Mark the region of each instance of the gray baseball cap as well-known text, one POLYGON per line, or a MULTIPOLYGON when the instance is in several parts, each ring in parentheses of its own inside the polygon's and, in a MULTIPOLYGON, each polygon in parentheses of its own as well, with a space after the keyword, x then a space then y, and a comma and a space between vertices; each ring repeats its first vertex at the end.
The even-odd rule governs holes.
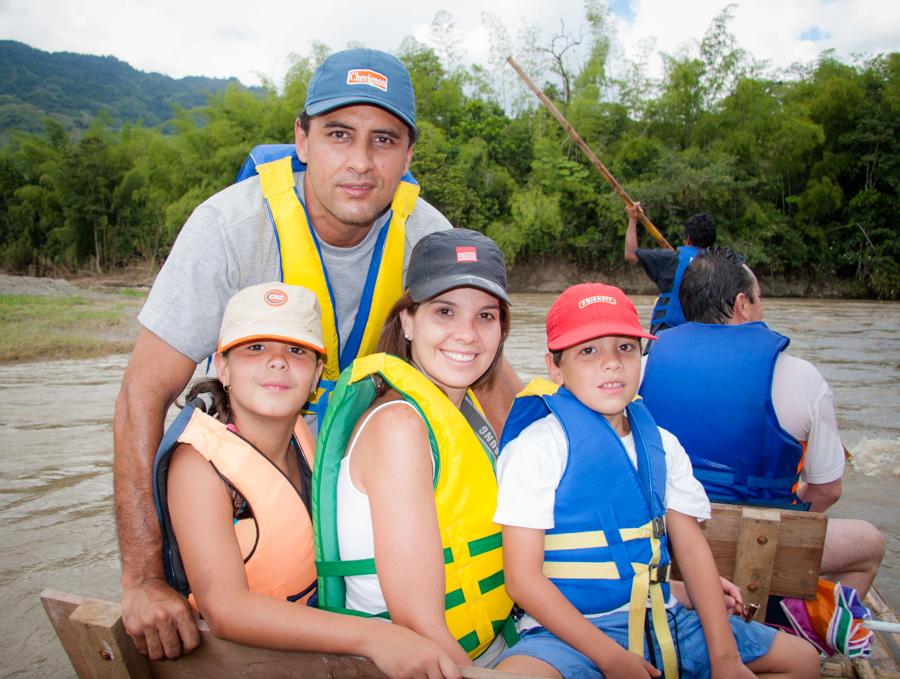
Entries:
POLYGON ((504 257, 496 243, 491 239, 476 231, 459 228, 430 233, 418 241, 411 254, 406 277, 407 288, 414 302, 420 303, 448 290, 461 287, 473 287, 484 291, 508 303, 507 280, 504 257))

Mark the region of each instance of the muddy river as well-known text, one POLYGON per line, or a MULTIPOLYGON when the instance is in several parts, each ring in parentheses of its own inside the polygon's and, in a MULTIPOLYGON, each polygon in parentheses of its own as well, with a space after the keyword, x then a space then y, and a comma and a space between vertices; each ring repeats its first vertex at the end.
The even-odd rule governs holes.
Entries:
MULTIPOLYGON (((0 623, 0 677, 59 677, 74 676, 39 603, 38 592, 47 587, 115 600, 120 595, 119 568, 112 504, 112 409, 126 357, 117 356, 91 360, 0 366, 0 597, 5 613, 0 623)), ((888 538, 888 551, 876 584, 896 609, 900 604, 898 550, 900 546, 900 513, 897 498, 900 482, 900 303, 784 299, 766 301, 766 318, 770 326, 792 338, 791 352, 816 364, 833 387, 844 443, 855 456, 845 476, 844 495, 831 512, 834 516, 865 518, 879 526, 888 538)), ((513 331, 506 352, 523 379, 543 374, 544 314, 553 297, 548 294, 514 295, 513 331)), ((638 297, 641 318, 648 318, 651 297, 638 297)))

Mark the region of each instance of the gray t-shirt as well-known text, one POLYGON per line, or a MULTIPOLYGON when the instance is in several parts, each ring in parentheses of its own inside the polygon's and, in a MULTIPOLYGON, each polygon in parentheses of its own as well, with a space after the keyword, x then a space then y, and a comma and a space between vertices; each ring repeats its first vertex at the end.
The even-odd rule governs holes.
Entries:
MULTIPOLYGON (((138 318, 141 324, 178 351, 198 363, 214 352, 225 305, 232 296, 245 287, 281 278, 278 244, 260 189, 258 177, 252 177, 222 190, 198 206, 182 228, 138 318)), ((347 248, 334 247, 319 241, 334 296, 341 340, 345 341, 351 331, 379 229, 389 217, 388 212, 378 219, 364 240, 355 246, 347 248)), ((448 220, 435 208, 420 198, 406 224, 406 250, 404 258, 404 280, 412 246, 426 234, 452 228, 448 220)), ((295 173, 295 184, 303 196, 303 173, 295 173)))

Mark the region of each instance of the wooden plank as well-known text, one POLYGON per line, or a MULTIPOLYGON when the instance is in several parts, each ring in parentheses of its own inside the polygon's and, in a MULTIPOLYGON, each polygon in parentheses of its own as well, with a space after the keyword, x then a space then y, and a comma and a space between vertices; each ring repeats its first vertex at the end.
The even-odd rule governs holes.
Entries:
MULTIPOLYGON (((236 679, 240 678, 293 679, 298 676, 311 678, 384 679, 385 675, 369 659, 352 656, 304 652, 289 652, 250 647, 216 638, 202 620, 199 625, 201 644, 194 652, 177 660, 150 661, 140 655, 125 632, 121 621, 119 604, 47 589, 41 595, 45 609, 80 679, 102 678, 171 679, 236 679)), ((531 679, 527 676, 473 667, 461 668, 463 677, 470 679, 531 679)))
POLYGON ((736 563, 732 581, 742 590, 745 603, 758 605, 759 609, 757 615, 759 620, 764 620, 774 572, 775 556, 779 541, 780 514, 779 510, 744 507, 742 513, 736 548, 736 563))
MULTIPOLYGON (((775 555, 770 591, 772 595, 806 598, 815 596, 827 523, 826 516, 822 513, 779 510, 778 549, 775 555)), ((734 579, 737 550, 737 544, 743 507, 736 505, 712 504, 712 519, 700 524, 713 554, 720 574, 729 579, 734 579)), ((675 571, 677 578, 677 563, 675 571)))
POLYGON ((77 637, 69 621, 69 617, 79 605, 85 602, 86 598, 81 596, 50 589, 46 589, 40 593, 40 597, 46 613, 77 675, 81 679, 91 678, 93 674, 89 669, 89 664, 83 653, 77 637))
POLYGON ((83 654, 89 661, 94 676, 98 679, 152 679, 146 658, 138 652, 125 630, 121 617, 121 605, 112 602, 93 600, 88 600, 81 604, 70 616, 69 620, 81 647, 83 654))

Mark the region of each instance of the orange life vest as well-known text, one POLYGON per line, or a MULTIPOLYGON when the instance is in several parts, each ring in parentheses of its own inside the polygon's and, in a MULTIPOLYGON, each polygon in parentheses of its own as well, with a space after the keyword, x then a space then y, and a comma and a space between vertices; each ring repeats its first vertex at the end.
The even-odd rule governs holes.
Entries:
MULTIPOLYGON (((293 601, 306 601, 314 590, 316 581, 312 526, 309 514, 298 491, 278 468, 251 444, 227 428, 225 424, 188 405, 173 424, 163 441, 155 465, 155 491, 163 535, 167 577, 172 585, 184 592, 186 581, 168 513, 168 504, 164 495, 168 461, 178 444, 189 444, 211 463, 218 473, 246 500, 253 516, 235 521, 235 531, 244 561, 250 591, 293 601)), ((295 437, 311 469, 315 445, 311 432, 300 417, 295 426, 295 437)))

